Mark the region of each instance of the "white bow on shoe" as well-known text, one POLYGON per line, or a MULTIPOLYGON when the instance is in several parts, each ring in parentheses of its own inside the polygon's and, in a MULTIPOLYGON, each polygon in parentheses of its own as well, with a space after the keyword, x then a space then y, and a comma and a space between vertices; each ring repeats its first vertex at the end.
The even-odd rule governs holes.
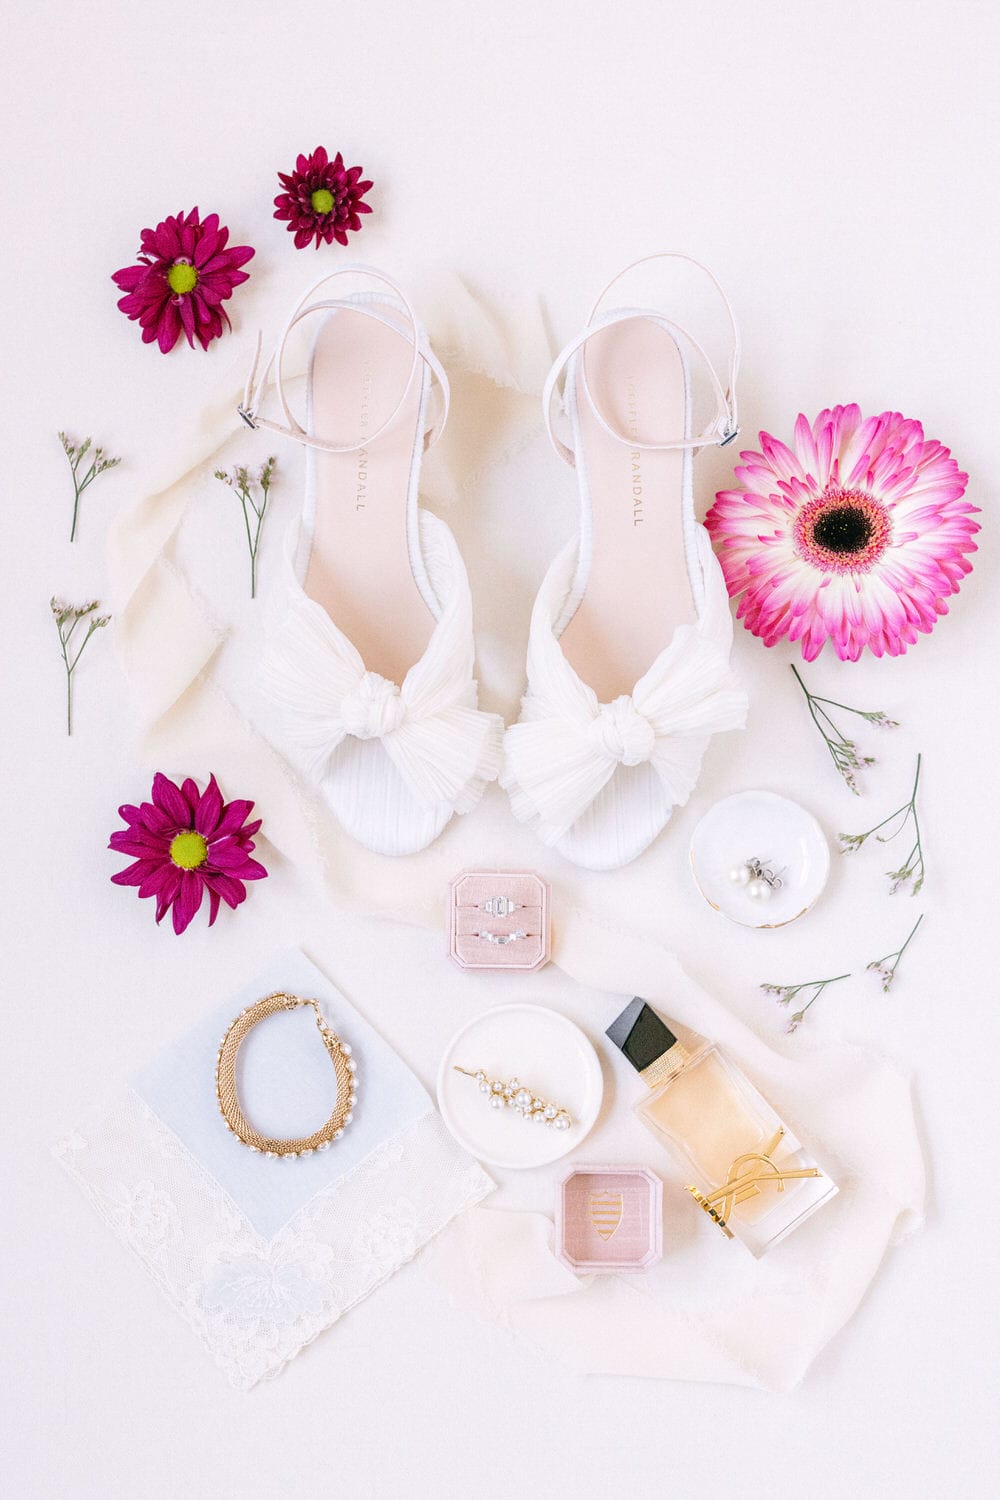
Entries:
POLYGON ((594 869, 614 869, 634 858, 659 834, 674 806, 685 804, 693 788, 711 734, 744 726, 748 701, 728 663, 733 627, 724 581, 703 526, 695 528, 698 558, 705 584, 705 601, 698 623, 682 625, 630 694, 603 704, 572 668, 561 650, 556 629, 574 582, 579 544, 571 542, 553 562, 539 592, 533 611, 528 652, 528 685, 519 722, 508 729, 505 741, 506 765, 501 777, 517 819, 530 823, 544 843, 554 846, 575 862, 594 869))
POLYGON ((261 667, 261 685, 272 705, 268 735, 294 766, 320 789, 322 796, 351 835, 378 853, 403 854, 420 850, 436 836, 454 813, 468 812, 500 770, 502 720, 477 709, 471 600, 465 568, 450 529, 437 516, 421 511, 419 521, 421 549, 432 587, 443 605, 427 649, 398 685, 367 669, 358 650, 319 604, 305 594, 286 556, 284 615, 270 640, 261 667))

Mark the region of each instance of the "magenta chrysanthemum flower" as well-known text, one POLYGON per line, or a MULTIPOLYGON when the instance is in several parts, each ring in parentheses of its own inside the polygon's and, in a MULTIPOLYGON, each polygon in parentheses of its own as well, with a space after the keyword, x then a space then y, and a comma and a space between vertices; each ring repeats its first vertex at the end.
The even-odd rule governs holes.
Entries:
POLYGON ((253 839, 262 822, 246 822, 254 802, 239 799, 225 804, 214 775, 202 794, 193 778, 186 779, 181 788, 161 773, 155 774, 151 792, 152 800, 139 806, 123 805, 118 811, 129 827, 113 832, 108 848, 133 857, 136 862, 111 878, 114 884, 138 887, 139 898, 155 896, 157 924, 171 907, 175 934, 183 933, 197 912, 207 891, 210 911, 209 926, 214 923, 222 900, 234 909, 246 899, 245 882, 267 878, 266 868, 250 857, 254 849, 253 839))
POLYGON ((317 247, 334 239, 346 246, 348 231, 358 231, 361 226, 360 214, 372 212, 371 206, 361 200, 374 183, 361 179, 361 166, 346 168, 341 152, 330 162, 327 151, 321 145, 309 157, 299 154, 295 169, 291 174, 278 173, 278 178, 285 191, 275 198, 275 219, 288 221, 288 231, 294 232, 296 248, 304 248, 314 239, 317 247))
POLYGON ((864 420, 857 404, 822 411, 811 426, 802 414, 795 423, 793 450, 764 432, 759 435, 762 452, 744 451, 734 474, 743 488, 719 492, 706 520, 732 598, 742 594, 737 616, 770 647, 783 638, 800 642, 804 659, 811 662, 830 638, 840 659, 856 661, 866 646, 877 656, 902 654, 921 632, 929 632, 972 565, 965 555, 976 550, 977 509, 963 498, 968 478, 941 443, 925 438, 921 423, 890 411, 864 420))
POLYGON ((197 208, 167 218, 152 229, 143 229, 137 263, 113 273, 112 279, 125 294, 116 304, 130 319, 141 322, 143 343, 158 342, 161 352, 170 353, 182 331, 192 348, 196 338, 204 350, 231 325, 223 303, 249 275, 240 269, 256 253, 250 246, 228 246, 229 229, 220 225, 218 214, 211 214, 202 222, 197 208))

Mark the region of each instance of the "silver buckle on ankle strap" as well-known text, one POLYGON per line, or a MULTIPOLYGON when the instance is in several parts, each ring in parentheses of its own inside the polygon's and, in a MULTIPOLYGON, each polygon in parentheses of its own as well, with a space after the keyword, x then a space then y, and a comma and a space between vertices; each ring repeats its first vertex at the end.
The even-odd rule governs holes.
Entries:
POLYGON ((246 409, 241 402, 237 408, 238 414, 248 427, 254 430, 258 430, 257 424, 254 419, 254 414, 246 409))

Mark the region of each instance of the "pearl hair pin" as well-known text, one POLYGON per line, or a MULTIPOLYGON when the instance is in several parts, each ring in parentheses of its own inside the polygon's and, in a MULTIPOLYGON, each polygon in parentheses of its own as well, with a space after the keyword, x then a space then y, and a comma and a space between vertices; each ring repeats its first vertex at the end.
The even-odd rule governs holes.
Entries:
POLYGON ((749 899, 758 902, 767 900, 782 887, 782 880, 765 862, 754 856, 731 869, 729 877, 733 884, 744 888, 749 899))
POLYGON ((571 1129, 573 1121, 568 1111, 536 1095, 515 1077, 508 1080, 490 1079, 482 1069, 474 1072, 455 1065, 454 1070, 475 1080, 481 1093, 488 1097, 489 1106, 497 1111, 508 1108, 519 1114, 523 1120, 530 1120, 537 1124, 548 1125, 559 1131, 571 1129))

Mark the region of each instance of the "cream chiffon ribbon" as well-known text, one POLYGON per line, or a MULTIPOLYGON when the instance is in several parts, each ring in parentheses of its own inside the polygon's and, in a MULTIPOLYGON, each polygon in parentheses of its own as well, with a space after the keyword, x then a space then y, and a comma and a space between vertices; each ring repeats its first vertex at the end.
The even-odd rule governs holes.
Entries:
MULTIPOLYGON (((257 462, 269 451, 236 427, 236 376, 204 417, 169 481, 117 520, 109 539, 109 559, 117 644, 139 725, 138 755, 168 773, 216 772, 231 794, 252 796, 263 819, 271 868, 284 861, 305 888, 322 889, 335 904, 441 929, 447 880, 467 867, 537 868, 555 881, 553 960, 582 985, 605 993, 583 1025, 599 1036, 622 994, 643 994, 683 1027, 720 1042, 806 1137, 841 1185, 841 1195, 771 1257, 757 1264, 738 1246, 704 1237, 697 1214, 670 1214, 664 1263, 643 1276, 577 1281, 550 1254, 551 1221, 540 1213, 473 1208, 439 1247, 450 1290, 574 1369, 790 1387, 857 1306, 890 1244, 920 1221, 924 1171, 906 1080, 870 1053, 837 1045, 783 1059, 690 980, 669 948, 635 931, 631 912, 656 909, 666 863, 680 857, 666 843, 635 866, 607 877, 591 877, 541 850, 533 834, 516 824, 498 788, 421 854, 395 860, 372 854, 351 841, 250 722, 226 657, 228 622, 208 617, 205 596, 180 562, 192 495, 231 444, 242 463, 253 440, 257 462)), ((489 476, 529 487, 520 515, 544 514, 552 470, 518 463, 540 426, 538 397, 552 353, 538 305, 496 309, 454 278, 417 296, 436 351, 449 371, 454 397, 452 422, 424 468, 423 496, 448 521, 489 476)), ((513 719, 523 682, 523 649, 512 673, 497 668, 499 639, 522 630, 508 598, 495 606, 496 632, 479 630, 481 705, 513 719)), ((458 535, 476 595, 497 584, 497 518, 483 513, 471 527, 467 513, 458 535)), ((638 1133, 621 1097, 610 1112, 607 1096, 600 1131, 618 1160, 634 1159, 638 1133)), ((648 1163, 663 1171, 666 1156, 650 1141, 648 1163)), ((507 539, 537 552, 534 532, 507 539)), ((295 460, 280 452, 283 478, 295 460)))

